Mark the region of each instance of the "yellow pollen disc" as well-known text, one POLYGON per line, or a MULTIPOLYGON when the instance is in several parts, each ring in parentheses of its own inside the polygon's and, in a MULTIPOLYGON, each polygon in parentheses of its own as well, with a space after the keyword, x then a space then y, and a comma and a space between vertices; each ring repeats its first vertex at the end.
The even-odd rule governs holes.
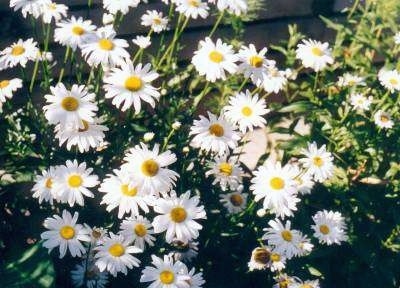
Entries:
POLYGON ((270 259, 270 253, 267 249, 263 248, 256 248, 256 249, 253 253, 253 257, 256 263, 264 264, 264 265, 268 263, 270 259))
POLYGON ((217 137, 222 137, 224 134, 224 128, 219 124, 215 123, 215 124, 210 125, 209 129, 209 133, 212 135, 216 136, 217 137))
POLYGON ((141 170, 144 175, 150 177, 157 175, 159 169, 159 165, 158 164, 155 160, 151 159, 148 159, 142 163, 141 170))
POLYGON ((393 78, 389 80, 390 84, 393 85, 398 85, 398 80, 393 78))
POLYGON ((109 251, 110 254, 115 257, 119 257, 125 254, 125 250, 124 246, 118 243, 117 243, 110 246, 109 251))
POLYGON ((83 132, 88 131, 89 127, 89 123, 87 121, 83 120, 82 121, 84 128, 79 128, 78 130, 79 132, 83 132))
POLYGON ((57 7, 55 3, 52 3, 48 5, 48 8, 51 10, 56 10, 56 6, 57 7))
POLYGON ((136 187, 129 189, 129 185, 125 184, 123 185, 121 185, 121 190, 122 194, 127 195, 125 196, 129 196, 131 197, 136 196, 137 192, 137 188, 136 187))
POLYGON ((102 236, 101 232, 97 230, 93 230, 92 233, 92 237, 96 239, 98 239, 102 236))
POLYGON ((130 76, 132 77, 127 78, 125 82, 125 88, 130 91, 133 92, 139 91, 142 87, 143 86, 143 82, 139 77, 135 76, 130 76))
POLYGON ((259 57, 261 56, 255 55, 251 57, 249 61, 251 66, 256 67, 254 68, 258 68, 262 67, 263 63, 263 58, 259 57))
POLYGON ((318 167, 319 167, 323 166, 324 162, 322 158, 317 156, 313 158, 313 164, 318 167))
POLYGON ((319 228, 320 232, 325 235, 329 234, 330 230, 328 226, 326 225, 320 225, 319 228))
POLYGON ((4 81, 0 81, 0 89, 6 88, 9 84, 11 82, 8 80, 2 80, 4 81))
POLYGON ((289 242, 293 241, 292 240, 292 233, 288 230, 283 230, 281 233, 282 238, 286 241, 289 242))
POLYGON ((85 31, 82 27, 78 26, 74 26, 72 29, 72 33, 75 35, 80 36, 84 34, 85 32, 85 31))
POLYGON ((242 205, 243 203, 243 199, 241 195, 237 194, 234 194, 230 196, 230 201, 234 207, 235 206, 238 207, 242 205))
POLYGON ((25 48, 23 46, 19 45, 15 46, 12 49, 11 53, 13 56, 17 56, 21 55, 25 52, 25 48))
POLYGON ((313 288, 313 286, 309 284, 302 284, 302 285, 298 287, 300 288, 313 288))
POLYGON ((59 232, 61 237, 66 240, 68 240, 72 239, 75 235, 75 231, 73 227, 68 225, 66 225, 61 228, 59 232))
POLYGON ((209 54, 209 58, 212 62, 217 63, 219 63, 223 61, 224 60, 224 56, 219 52, 215 50, 213 51, 209 54))
POLYGON ((320 57, 324 55, 323 51, 321 49, 317 47, 313 47, 311 50, 312 54, 316 56, 320 57))
POLYGON ((195 0, 191 0, 190 2, 189 0, 189 5, 193 7, 197 7, 195 8, 199 7, 199 2, 195 0))
POLYGON ((247 117, 251 116, 253 112, 251 108, 248 106, 244 106, 246 107, 243 107, 241 111, 243 115, 247 117))
POLYGON ((270 181, 270 186, 275 190, 279 190, 283 189, 285 185, 285 182, 282 178, 278 177, 273 177, 270 181))
POLYGON ((224 162, 226 163, 221 163, 219 166, 219 172, 227 176, 230 176, 232 173, 233 168, 231 164, 224 162))
POLYGON ((147 233, 147 229, 146 229, 145 225, 141 224, 137 224, 134 229, 135 234, 140 237, 144 237, 147 233))
POLYGON ((276 253, 272 253, 271 256, 271 261, 274 262, 279 262, 281 258, 281 257, 280 255, 276 253))
POLYGON ((388 122, 389 121, 389 117, 385 116, 386 115, 381 115, 380 118, 381 121, 384 122, 388 122))
POLYGON ((187 213, 185 209, 181 207, 176 207, 172 209, 170 213, 171 220, 177 223, 181 223, 182 222, 186 219, 187 215, 187 213))
POLYGON ((73 97, 69 96, 67 96, 61 101, 61 105, 64 110, 72 112, 77 110, 79 106, 79 103, 77 99, 73 97))
POLYGON ((76 188, 80 187, 83 181, 82 177, 79 175, 71 175, 68 179, 68 183, 70 187, 75 188, 76 188))
POLYGON ((356 81, 354 80, 349 80, 348 83, 349 86, 354 86, 356 83, 356 81))
POLYGON ((157 18, 155 18, 154 17, 153 22, 155 25, 160 25, 161 23, 161 19, 157 18))
POLYGON ((49 189, 53 188, 52 187, 53 182, 51 178, 48 178, 45 183, 45 187, 49 189))
POLYGON ((113 50, 114 46, 113 42, 108 39, 102 38, 104 39, 100 39, 98 43, 100 48, 104 50, 109 51, 113 50))
POLYGON ((285 279, 286 280, 281 280, 279 283, 279 288, 288 288, 290 283, 289 280, 285 279))
POLYGON ((172 284, 174 281, 174 277, 175 279, 174 273, 168 270, 165 270, 161 272, 159 276, 160 282, 167 285, 170 284, 172 284))

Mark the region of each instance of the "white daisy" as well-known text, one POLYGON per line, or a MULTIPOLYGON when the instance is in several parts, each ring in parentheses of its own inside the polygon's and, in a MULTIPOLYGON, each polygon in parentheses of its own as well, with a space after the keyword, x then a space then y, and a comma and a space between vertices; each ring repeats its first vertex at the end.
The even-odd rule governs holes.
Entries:
POLYGON ((383 68, 379 71, 378 76, 378 78, 382 86, 383 86, 387 89, 392 93, 395 91, 400 91, 400 74, 396 69, 394 70, 387 70, 383 68))
POLYGON ((107 272, 100 272, 98 268, 90 261, 85 260, 75 266, 74 270, 71 271, 71 275, 72 283, 74 287, 81 287, 86 284, 86 288, 105 288, 108 283, 108 276, 107 272))
POLYGON ((305 158, 301 158, 299 161, 307 171, 308 174, 313 176, 314 180, 318 182, 323 182, 333 176, 334 165, 333 162, 334 159, 331 152, 326 151, 326 146, 322 145, 320 149, 314 141, 313 143, 308 143, 308 149, 302 149, 301 153, 307 157, 305 158))
POLYGON ((288 276, 287 274, 283 273, 279 273, 278 275, 274 277, 274 278, 276 282, 272 287, 273 288, 283 288, 281 287, 288 288, 291 284, 296 283, 296 281, 297 277, 288 276))
POLYGON ((373 100, 373 98, 374 97, 370 96, 367 97, 362 94, 358 93, 354 93, 350 95, 350 100, 354 110, 369 110, 373 100))
POLYGON ((107 234, 108 233, 107 229, 100 227, 98 227, 94 226, 93 228, 86 224, 83 225, 88 229, 90 237, 91 237, 91 244, 93 247, 101 244, 104 242, 104 238, 107 234))
POLYGON ((182 274, 187 276, 190 278, 185 281, 190 285, 187 287, 192 288, 202 288, 202 287, 206 282, 203 278, 202 272, 196 273, 195 268, 192 268, 189 272, 188 270, 186 266, 185 266, 181 272, 182 274))
POLYGON ((207 80, 214 83, 218 79, 226 80, 226 71, 232 74, 236 72, 237 66, 235 63, 238 59, 237 55, 234 52, 232 46, 222 42, 219 38, 215 44, 211 39, 207 37, 206 39, 199 42, 199 50, 195 51, 194 55, 192 59, 192 63, 201 76, 205 75, 207 80))
POLYGON ((163 17, 163 13, 162 12, 158 12, 155 10, 150 11, 148 10, 141 18, 141 25, 149 27, 156 33, 159 33, 167 29, 168 22, 168 18, 167 17, 163 17))
POLYGON ((136 36, 136 38, 131 41, 142 49, 145 49, 151 45, 151 38, 147 36, 142 36, 138 35, 140 36, 136 36))
POLYGON ((296 205, 301 200, 297 198, 297 184, 295 180, 298 171, 292 167, 294 166, 288 164, 282 167, 280 162, 267 161, 253 173, 256 176, 252 178, 251 183, 250 190, 252 190, 255 196, 255 201, 258 201, 264 198, 263 203, 263 209, 269 209, 277 216, 282 218, 286 216, 293 216, 293 211, 297 210, 296 205))
POLYGON ((80 224, 76 224, 78 219, 79 214, 76 211, 73 216, 67 211, 63 209, 62 217, 57 215, 53 215, 53 217, 48 217, 44 222, 44 227, 50 231, 43 232, 41 235, 42 240, 44 240, 43 245, 44 247, 49 249, 49 253, 54 248, 59 246, 60 258, 63 258, 68 249, 73 257, 80 257, 86 253, 85 249, 81 242, 81 241, 90 242, 90 238, 86 229, 80 224))
POLYGON ((309 39, 310 40, 303 40, 302 43, 298 44, 296 52, 296 58, 301 60, 304 67, 313 69, 316 71, 320 71, 324 69, 328 64, 333 64, 334 60, 331 54, 331 50, 327 42, 324 43, 317 41, 309 39))
POLYGON ((308 255, 312 252, 314 245, 312 244, 310 239, 305 235, 302 235, 302 233, 298 244, 299 252, 297 256, 301 257, 304 256, 308 255))
POLYGON ((186 288, 190 287, 187 281, 190 280, 190 277, 181 273, 187 271, 186 265, 179 261, 174 263, 171 257, 165 255, 164 260, 152 254, 152 265, 155 267, 146 266, 142 273, 140 280, 141 283, 146 282, 154 282, 147 287, 156 288, 186 288))
POLYGON ((173 247, 174 251, 169 254, 175 261, 190 262, 195 258, 197 257, 199 248, 198 247, 199 242, 191 241, 183 242, 179 240, 175 239, 174 239, 171 244, 172 248, 173 247))
POLYGON ((151 234, 154 234, 154 230, 152 228, 150 221, 142 216, 138 215, 139 216, 127 218, 123 221, 120 226, 120 234, 124 236, 128 240, 140 249, 144 250, 146 242, 148 246, 154 246, 155 237, 151 234))
POLYGON ((40 204, 44 201, 48 202, 52 205, 53 204, 53 200, 56 199, 57 195, 56 191, 54 191, 53 186, 55 176, 56 178, 57 172, 57 167, 53 166, 51 166, 48 170, 44 170, 42 171, 42 175, 36 175, 35 182, 34 187, 33 185, 32 191, 34 192, 32 196, 34 198, 38 198, 40 204))
POLYGON ((140 0, 103 0, 103 8, 107 10, 110 14, 116 15, 118 11, 125 15, 128 13, 130 8, 133 8, 137 7, 140 2, 140 0))
POLYGON ((271 250, 266 247, 258 247, 252 250, 251 258, 248 264, 249 271, 259 270, 263 270, 267 268, 270 262, 271 250))
POLYGON ((290 283, 287 287, 288 288, 320 288, 319 280, 305 280, 307 281, 294 282, 290 283))
POLYGON ((253 44, 248 45, 250 46, 242 46, 238 53, 239 62, 241 62, 238 67, 238 71, 244 74, 245 78, 250 78, 255 85, 259 86, 263 82, 264 74, 266 73, 266 69, 271 65, 275 65, 275 61, 266 60, 265 55, 269 49, 264 48, 258 52, 253 44))
POLYGON ((115 38, 117 34, 111 25, 99 28, 96 33, 94 38, 89 43, 81 45, 82 53, 83 56, 90 66, 96 66, 100 64, 107 67, 113 67, 116 65, 123 65, 130 57, 129 53, 125 50, 129 45, 126 40, 122 39, 115 38))
POLYGON ((139 268, 140 260, 130 254, 139 253, 143 251, 135 246, 129 246, 129 240, 125 239, 122 235, 116 235, 110 232, 110 237, 106 236, 104 239, 104 243, 94 248, 94 250, 98 252, 94 255, 96 260, 95 265, 99 268, 100 272, 107 271, 116 278, 117 273, 121 272, 126 275, 129 269, 133 269, 133 265, 134 266, 139 268))
POLYGON ((286 71, 277 70, 279 69, 273 65, 270 65, 267 69, 265 74, 262 76, 264 76, 260 85, 258 86, 263 87, 263 89, 268 93, 279 93, 284 87, 287 84, 286 71))
POLYGON ((18 64, 25 68, 28 61, 35 61, 39 51, 37 44, 31 37, 30 39, 26 40, 19 39, 18 42, 13 43, 11 46, 6 48, 0 52, 0 61, 5 67, 10 68, 17 66, 18 64))
POLYGON ((160 153, 159 145, 156 143, 151 151, 144 143, 140 143, 141 146, 137 145, 129 150, 124 159, 126 162, 121 168, 132 175, 137 183, 145 193, 152 195, 156 195, 167 192, 172 189, 179 174, 166 167, 176 162, 176 155, 168 150, 164 152, 160 153))
POLYGON ((21 10, 23 17, 26 18, 28 14, 32 15, 34 18, 38 18, 40 16, 41 12, 41 8, 45 5, 47 5, 51 3, 51 1, 49 0, 10 0, 10 7, 15 9, 14 10, 14 11, 21 10))
POLYGON ((68 6, 62 4, 58 4, 54 2, 49 2, 51 3, 46 4, 41 7, 41 11, 42 17, 44 23, 51 23, 52 19, 54 19, 56 23, 57 22, 61 20, 62 18, 67 16, 68 6))
POLYGON ((315 184, 312 175, 311 175, 307 173, 303 173, 303 174, 295 178, 295 180, 297 184, 297 189, 299 193, 303 195, 310 194, 315 184))
POLYGON ((23 84, 21 79, 17 78, 12 78, 14 79, 6 80, 1 80, 0 83, 0 102, 5 103, 7 100, 7 98, 11 99, 13 96, 14 92, 21 88, 22 88, 23 84))
POLYGON ((230 157, 228 160, 228 155, 221 155, 223 156, 218 156, 211 162, 209 162, 210 170, 205 173, 206 177, 213 175, 214 177, 213 185, 219 183, 222 190, 224 191, 227 189, 235 190, 238 187, 242 180, 242 176, 243 172, 240 166, 237 162, 237 157, 230 157))
POLYGON ((195 239, 199 236, 199 232, 202 228, 202 226, 194 220, 202 219, 206 219, 206 213, 203 205, 199 206, 200 199, 197 195, 190 198, 190 193, 189 191, 177 197, 173 192, 171 196, 164 198, 159 198, 156 202, 154 208, 155 212, 163 215, 156 216, 153 221, 153 225, 155 233, 161 233, 166 231, 166 239, 167 243, 171 243, 175 239, 185 242, 195 239))
POLYGON ((204 19, 209 15, 209 11, 208 13, 209 8, 207 4, 201 0, 178 0, 177 3, 176 11, 182 14, 183 14, 188 18, 198 19, 198 15, 199 16, 204 19))
POLYGON ((71 19, 55 23, 57 27, 54 32, 54 40, 64 46, 69 46, 74 51, 79 47, 90 42, 95 38, 94 33, 96 26, 92 24, 92 20, 83 20, 83 17, 76 18, 72 15, 71 19))
POLYGON ((364 78, 357 75, 355 75, 348 73, 344 73, 343 76, 340 76, 337 83, 339 87, 346 87, 365 86, 366 84, 364 80, 365 80, 364 78))
POLYGON ((239 189, 236 191, 225 194, 220 194, 220 201, 230 214, 234 214, 242 212, 246 207, 247 205, 247 200, 248 194, 246 193, 242 193, 243 188, 242 184, 239 189))
POLYGON ((93 188, 99 184, 98 177, 92 174, 93 168, 87 168, 85 162, 79 164, 77 160, 71 161, 67 159, 65 167, 64 165, 58 166, 56 176, 54 179, 54 190, 57 194, 57 198, 64 203, 68 203, 72 207, 76 203, 81 206, 85 205, 84 204, 84 200, 82 194, 88 197, 94 198, 94 194, 87 188, 93 188))
POLYGON ((95 94, 89 93, 85 86, 73 85, 70 91, 62 83, 58 83, 55 87, 50 87, 52 94, 44 95, 49 105, 43 107, 46 119, 48 120, 50 124, 55 124, 70 125, 77 128, 86 129, 83 120, 90 123, 94 122, 95 111, 99 110, 98 109, 97 105, 91 102, 95 100, 95 94))
POLYGON ((270 257, 270 267, 269 267, 272 272, 279 271, 283 270, 286 266, 286 257, 283 255, 275 251, 272 251, 270 257))
POLYGON ((395 44, 400 44, 400 32, 397 32, 394 37, 394 40, 395 44))
POLYGON ((206 112, 208 113, 208 119, 200 114, 200 120, 194 120, 193 126, 190 129, 189 135, 195 135, 192 140, 190 144, 192 147, 199 148, 207 152, 211 151, 220 155, 225 155, 223 154, 229 153, 229 148, 234 149, 237 147, 237 143, 240 139, 239 133, 235 131, 235 128, 221 115, 218 117, 210 112, 206 112))
POLYGON ((374 121, 377 126, 381 128, 390 129, 394 126, 394 123, 390 114, 382 110, 378 110, 374 115, 374 121))
POLYGON ((258 94, 252 96, 250 91, 246 89, 246 94, 241 92, 236 94, 234 97, 230 97, 228 105, 223 108, 224 113, 225 117, 229 120, 234 124, 239 126, 239 128, 242 133, 246 133, 248 131, 253 131, 253 127, 262 127, 266 124, 266 120, 262 116, 270 112, 270 110, 266 108, 266 103, 264 99, 259 99, 258 94))
POLYGON ((121 64, 121 68, 113 68, 110 74, 103 79, 105 83, 104 88, 106 91, 106 98, 113 98, 112 104, 124 111, 134 105, 136 115, 141 111, 141 102, 142 100, 150 104, 154 109, 155 105, 155 100, 159 100, 160 94, 156 88, 151 85, 151 82, 158 78, 159 74, 151 70, 151 64, 147 64, 143 67, 141 63, 135 67, 131 61, 121 64))
POLYGON ((322 210, 324 211, 318 211, 312 218, 315 224, 310 226, 314 231, 314 235, 319 241, 321 243, 329 245, 334 244, 339 244, 343 241, 347 241, 346 229, 347 229, 344 216, 342 217, 341 213, 332 211, 322 210))
POLYGON ((217 7, 220 11, 224 11, 226 10, 229 12, 238 16, 246 13, 248 9, 248 0, 208 0, 209 3, 213 3, 214 5, 217 1, 217 7))

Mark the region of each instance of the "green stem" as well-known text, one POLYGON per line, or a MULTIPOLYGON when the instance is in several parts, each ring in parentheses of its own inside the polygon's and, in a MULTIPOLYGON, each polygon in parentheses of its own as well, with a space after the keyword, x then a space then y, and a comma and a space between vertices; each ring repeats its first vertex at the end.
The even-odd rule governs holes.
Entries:
POLYGON ((63 65, 62 69, 61 69, 58 81, 59 84, 62 80, 65 72, 65 68, 69 58, 71 50, 70 46, 67 46, 64 58, 63 65))
POLYGON ((35 62, 35 64, 32 77, 29 88, 29 92, 32 93, 34 84, 36 79, 37 74, 39 65, 39 59, 40 61, 39 57, 38 57, 35 62))
POLYGON ((216 31, 218 27, 224 16, 224 11, 222 11, 219 16, 212 29, 210 33, 209 34, 210 39, 216 31))
POLYGON ((248 80, 248 78, 245 78, 241 84, 238 89, 238 92, 240 92, 246 84, 248 80))
POLYGON ((163 143, 162 150, 160 151, 164 152, 167 147, 167 146, 169 142, 169 141, 173 135, 175 131, 175 129, 172 129, 168 135, 164 140, 164 145, 163 143))
POLYGON ((195 98, 193 104, 193 111, 195 111, 198 105, 202 99, 207 93, 208 88, 210 83, 207 81, 205 86, 200 94, 196 97, 195 98))
POLYGON ((166 57, 170 55, 171 49, 173 49, 174 46, 178 36, 179 32, 181 29, 179 28, 182 20, 182 14, 180 14, 178 18, 178 20, 175 29, 173 39, 157 65, 157 68, 159 68, 163 63, 166 58, 166 57))

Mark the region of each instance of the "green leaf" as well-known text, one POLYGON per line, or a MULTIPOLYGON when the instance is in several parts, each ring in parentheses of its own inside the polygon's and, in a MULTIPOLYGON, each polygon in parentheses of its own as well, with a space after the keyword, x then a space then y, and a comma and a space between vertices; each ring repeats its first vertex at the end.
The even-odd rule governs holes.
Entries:
POLYGON ((310 102, 306 101, 298 101, 281 108, 281 109, 277 111, 283 113, 288 113, 293 112, 297 113, 310 111, 316 107, 310 102))

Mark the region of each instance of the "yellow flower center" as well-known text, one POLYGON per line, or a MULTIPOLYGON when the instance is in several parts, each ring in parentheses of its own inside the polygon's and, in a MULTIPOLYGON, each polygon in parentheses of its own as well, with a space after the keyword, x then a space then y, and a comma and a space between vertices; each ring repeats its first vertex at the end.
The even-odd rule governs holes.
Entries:
POLYGON ((279 284, 279 288, 288 288, 290 283, 290 281, 286 279, 282 280, 277 284, 279 284))
POLYGON ((324 53, 321 49, 317 47, 313 47, 311 50, 312 54, 315 56, 316 56, 320 57, 324 55, 324 53))
POLYGON ((160 25, 161 23, 161 19, 159 18, 155 18, 154 17, 153 22, 155 25, 160 25))
POLYGON ((293 241, 292 240, 292 233, 288 230, 283 230, 281 233, 282 238, 286 241, 289 242, 293 241))
POLYGON ((320 225, 319 229, 321 233, 325 235, 329 234, 330 230, 328 226, 326 225, 320 225))
POLYGON ((56 10, 57 6, 57 4, 56 3, 52 3, 48 5, 48 8, 51 10, 56 10))
POLYGON ((161 272, 159 276, 160 282, 167 285, 173 283, 175 278, 174 273, 168 270, 165 270, 161 272))
POLYGON ((67 111, 71 111, 69 112, 76 111, 78 109, 79 105, 79 103, 77 99, 73 97, 69 96, 66 96, 61 102, 61 107, 67 111))
POLYGON ((79 128, 78 131, 80 132, 84 132, 88 131, 89 127, 89 123, 87 121, 83 120, 82 121, 84 127, 83 128, 79 128))
POLYGON ((223 61, 224 60, 224 56, 219 52, 215 50, 213 51, 209 54, 209 58, 212 62, 217 63, 219 63, 223 61))
POLYGON ((75 231, 73 227, 68 225, 66 225, 61 228, 59 232, 61 237, 66 240, 68 240, 72 239, 75 235, 75 231))
POLYGON ((75 35, 80 36, 84 34, 85 32, 85 31, 82 27, 78 26, 74 26, 72 29, 72 33, 75 35))
POLYGON ((52 187, 53 182, 51 178, 48 178, 45 183, 45 187, 49 189, 53 188, 52 187))
POLYGON ((251 116, 253 112, 251 108, 248 106, 244 106, 246 107, 243 107, 241 111, 243 115, 247 117, 251 116))
POLYGON ((154 160, 152 159, 148 159, 142 163, 141 170, 144 175, 149 177, 153 177, 154 176, 158 173, 159 167, 158 163, 154 160))
POLYGON ((136 196, 137 192, 138 192, 136 187, 135 187, 131 189, 129 189, 129 185, 125 184, 123 185, 121 185, 121 191, 123 195, 132 197, 136 196))
POLYGON ((392 77, 389 81, 391 85, 396 86, 394 85, 398 85, 398 83, 399 83, 397 79, 393 78, 392 77))
POLYGON ((298 287, 300 288, 315 288, 311 285, 309 284, 303 284, 298 287))
POLYGON ((238 194, 232 194, 230 197, 230 201, 234 207, 235 206, 238 207, 242 205, 244 201, 243 200, 242 196, 238 194))
POLYGON ((199 7, 199 2, 196 0, 191 0, 190 2, 189 0, 189 5, 193 7, 197 7, 195 8, 199 7))
POLYGON ((219 165, 219 172, 227 176, 230 176, 232 174, 233 168, 231 164, 224 162, 219 165))
POLYGON ((145 225, 141 224, 136 224, 135 228, 134 226, 134 231, 136 235, 140 237, 144 237, 147 233, 147 229, 146 229, 145 225))
POLYGON ((270 259, 271 257, 271 261, 274 262, 279 262, 281 258, 281 257, 280 255, 276 253, 272 253, 270 259))
POLYGON ((11 82, 8 80, 2 80, 4 81, 0 81, 0 89, 6 88, 9 84, 11 82))
POLYGON ((19 45, 15 46, 12 49, 11 53, 13 56, 17 56, 21 55, 25 52, 25 48, 23 46, 19 45))
POLYGON ((141 89, 143 85, 143 81, 139 77, 135 76, 130 76, 132 77, 127 78, 125 82, 125 88, 130 91, 133 92, 139 91, 141 89))
POLYGON ((125 250, 124 246, 118 243, 117 243, 110 246, 109 251, 110 254, 115 257, 119 257, 125 254, 125 250))
POLYGON ((186 219, 187 215, 187 213, 185 209, 181 207, 176 207, 172 209, 170 213, 171 220, 177 223, 181 223, 182 222, 186 219))
POLYGON ((385 115, 381 115, 380 118, 381 121, 384 122, 388 122, 389 121, 389 117, 385 115))
POLYGON ((80 187, 83 181, 82 177, 79 175, 78 175, 74 174, 76 175, 71 175, 68 179, 68 183, 70 187, 75 188, 76 188, 80 187))
POLYGON ((100 39, 98 43, 100 48, 104 50, 109 51, 113 50, 114 46, 113 42, 111 40, 103 38, 104 39, 100 39))
POLYGON ((262 67, 263 63, 263 58, 257 55, 255 55, 251 57, 249 61, 251 66, 256 67, 254 68, 258 68, 262 67))
POLYGON ((253 253, 254 261, 261 264, 265 264, 264 265, 268 263, 270 259, 270 253, 267 249, 263 248, 256 248, 256 249, 253 253))
POLYGON ((219 124, 215 123, 215 124, 210 125, 209 129, 209 133, 212 135, 216 136, 217 137, 222 137, 224 134, 224 128, 219 124))
POLYGON ((317 156, 313 158, 313 164, 318 167, 319 167, 323 166, 324 162, 322 158, 318 156, 317 156))
POLYGON ((270 186, 275 190, 279 190, 283 189, 285 185, 285 182, 282 178, 278 177, 273 177, 270 181, 270 186))

